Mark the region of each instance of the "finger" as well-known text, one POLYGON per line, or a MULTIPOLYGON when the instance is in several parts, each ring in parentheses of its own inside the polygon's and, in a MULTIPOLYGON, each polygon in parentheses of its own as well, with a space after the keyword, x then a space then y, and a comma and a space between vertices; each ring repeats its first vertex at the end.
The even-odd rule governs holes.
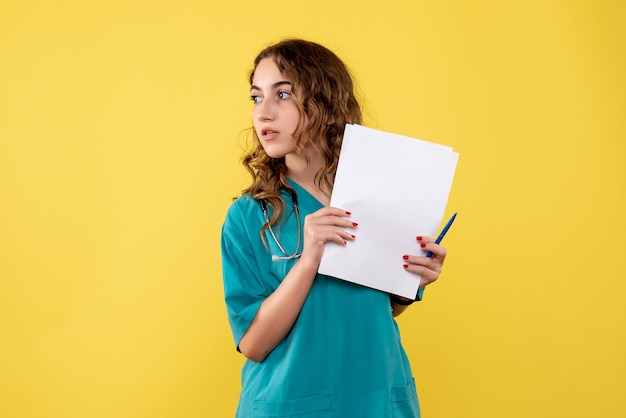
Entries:
POLYGON ((413 255, 403 255, 403 259, 405 266, 408 270, 418 274, 428 273, 427 270, 435 273, 436 274, 440 274, 442 270, 443 264, 443 260, 438 259, 437 256, 430 257, 413 255))
POLYGON ((440 274, 440 270, 433 270, 424 265, 416 264, 411 264, 405 263, 403 266, 404 269, 412 273, 421 275, 420 288, 434 282, 439 278, 440 274))
POLYGON ((332 241, 340 243, 344 243, 344 241, 348 241, 355 240, 356 236, 342 228, 333 226, 326 226, 318 229, 316 235, 324 241, 332 241))
POLYGON ((440 262, 443 263, 444 260, 447 254, 447 250, 443 247, 437 244, 431 243, 427 243, 419 246, 424 250, 431 252, 432 254, 431 258, 440 262))
POLYGON ((351 212, 345 210, 340 208, 332 207, 325 207, 307 216, 313 217, 336 216, 343 217, 347 217, 351 215, 351 212))
POLYGON ((435 241, 433 237, 422 235, 418 235, 416 238, 416 240, 420 243, 430 243, 435 241))
POLYGON ((315 216, 312 214, 305 217, 305 225, 313 226, 320 225, 332 225, 341 227, 346 228, 355 228, 359 225, 352 220, 345 217, 346 216, 328 215, 319 215, 315 216))
POLYGON ((403 255, 402 257, 405 263, 423 266, 432 270, 437 271, 441 270, 442 262, 439 260, 419 255, 403 255))
POLYGON ((310 227, 306 229, 305 241, 310 240, 311 243, 318 243, 322 245, 327 242, 334 242, 341 245, 345 245, 347 241, 351 241, 355 239, 356 236, 339 227, 326 225, 315 225, 315 227, 310 227))
POLYGON ((433 241, 432 237, 424 236, 415 237, 419 243, 421 249, 428 252, 431 252, 433 258, 437 258, 442 261, 444 260, 447 252, 445 248, 437 244, 433 241))
POLYGON ((407 271, 418 274, 425 274, 430 276, 435 275, 441 274, 442 269, 442 265, 441 263, 426 257, 415 257, 418 258, 414 262, 410 260, 405 260, 403 266, 407 271))

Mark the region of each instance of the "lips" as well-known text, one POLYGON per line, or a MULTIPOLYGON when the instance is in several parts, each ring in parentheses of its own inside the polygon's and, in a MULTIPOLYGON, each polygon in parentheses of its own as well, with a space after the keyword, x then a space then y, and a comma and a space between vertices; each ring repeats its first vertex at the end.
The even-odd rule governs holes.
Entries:
POLYGON ((261 131, 261 137, 262 139, 267 141, 268 140, 274 139, 278 134, 279 132, 274 130, 270 128, 263 128, 261 131))

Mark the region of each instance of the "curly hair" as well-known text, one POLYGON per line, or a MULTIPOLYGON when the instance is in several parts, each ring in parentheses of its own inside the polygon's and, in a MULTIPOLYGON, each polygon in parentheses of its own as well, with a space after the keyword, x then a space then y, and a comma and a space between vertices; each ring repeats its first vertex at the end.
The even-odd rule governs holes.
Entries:
MULTIPOLYGON (((337 55, 325 47, 313 42, 297 39, 288 39, 269 46, 260 52, 254 61, 254 66, 248 77, 251 86, 256 68, 262 59, 271 58, 280 70, 293 84, 294 91, 299 92, 292 97, 300 113, 298 126, 293 135, 296 141, 296 151, 305 156, 303 140, 308 139, 307 147, 312 147, 323 157, 324 165, 316 174, 314 182, 322 190, 332 190, 344 131, 346 123, 360 124, 362 120, 361 109, 355 95, 354 83, 349 70, 337 55)), ((252 198, 265 200, 273 212, 271 219, 263 228, 261 232, 275 224, 285 211, 286 204, 281 195, 281 189, 293 190, 287 180, 287 169, 284 158, 271 158, 265 152, 253 127, 254 144, 242 157, 242 163, 252 177, 252 184, 242 192, 249 192, 252 198)))

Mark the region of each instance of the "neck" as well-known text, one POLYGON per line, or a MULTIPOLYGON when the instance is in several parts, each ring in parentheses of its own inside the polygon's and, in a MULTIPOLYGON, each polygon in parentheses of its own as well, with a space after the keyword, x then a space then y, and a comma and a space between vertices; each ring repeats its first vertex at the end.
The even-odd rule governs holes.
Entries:
POLYGON ((317 199, 325 205, 329 205, 331 190, 326 190, 325 184, 315 184, 315 177, 318 171, 322 168, 324 163, 319 155, 309 155, 309 160, 308 164, 305 157, 300 155, 291 154, 286 156, 285 162, 287 166, 287 176, 306 190, 317 199))

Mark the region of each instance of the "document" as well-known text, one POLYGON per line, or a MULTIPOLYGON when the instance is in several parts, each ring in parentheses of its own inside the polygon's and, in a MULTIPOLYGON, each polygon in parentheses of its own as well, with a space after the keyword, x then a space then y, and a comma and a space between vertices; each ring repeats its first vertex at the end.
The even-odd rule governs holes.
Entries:
POLYGON ((350 211, 352 220, 359 225, 351 232, 357 237, 343 246, 333 243, 327 243, 319 269, 319 273, 415 300, 421 276, 404 270, 402 255, 425 255, 416 239, 418 235, 436 236, 442 222, 459 155, 449 147, 421 140, 357 125, 347 124, 345 131, 330 205, 350 211))

